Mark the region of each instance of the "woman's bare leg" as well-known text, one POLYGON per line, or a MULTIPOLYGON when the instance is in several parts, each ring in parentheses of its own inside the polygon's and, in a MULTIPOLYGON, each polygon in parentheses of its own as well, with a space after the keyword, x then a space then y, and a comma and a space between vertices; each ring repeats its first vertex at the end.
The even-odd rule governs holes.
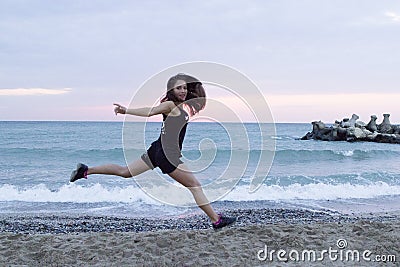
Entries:
POLYGON ((119 176, 124 178, 128 178, 139 175, 140 174, 148 170, 150 170, 150 168, 142 159, 138 159, 127 166, 122 166, 114 164, 108 164, 99 166, 91 167, 88 168, 87 175, 96 174, 114 175, 119 176))
POLYGON ((180 164, 179 167, 169 174, 169 176, 186 187, 190 190, 198 206, 206 213, 213 223, 219 221, 219 216, 213 209, 203 191, 201 185, 192 173, 188 169, 184 164, 180 164))

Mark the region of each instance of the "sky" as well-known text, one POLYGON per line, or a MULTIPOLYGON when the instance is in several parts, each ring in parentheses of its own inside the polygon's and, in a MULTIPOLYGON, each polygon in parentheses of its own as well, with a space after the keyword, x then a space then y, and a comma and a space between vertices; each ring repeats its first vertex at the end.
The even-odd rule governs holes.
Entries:
MULTIPOLYGON (((134 94, 146 80, 166 68, 186 62, 199 61, 215 62, 229 66, 243 73, 256 84, 264 96, 276 122, 308 122, 319 120, 329 123, 357 113, 363 121, 368 122, 370 115, 376 114, 380 122, 383 113, 390 113, 392 123, 400 123, 400 1, 350 0, 324 1, 317 0, 217 1, 189 1, 71 0, 0 0, 0 120, 40 120, 121 121, 123 117, 114 115, 112 103, 117 102, 128 106, 134 94)), ((133 103, 139 107, 147 103, 133 103)), ((214 97, 211 89, 207 95, 214 97)), ((227 97, 226 103, 234 105, 227 97)))

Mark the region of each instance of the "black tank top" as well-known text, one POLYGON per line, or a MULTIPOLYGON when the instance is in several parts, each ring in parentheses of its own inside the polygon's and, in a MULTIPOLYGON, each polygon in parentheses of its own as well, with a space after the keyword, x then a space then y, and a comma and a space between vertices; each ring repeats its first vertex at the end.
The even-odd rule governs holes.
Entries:
POLYGON ((176 116, 167 115, 163 114, 163 124, 161 130, 160 136, 157 142, 160 142, 162 149, 167 156, 176 158, 177 157, 181 157, 181 152, 182 146, 186 131, 187 125, 189 118, 188 113, 180 107, 177 108, 180 110, 180 115, 176 116))

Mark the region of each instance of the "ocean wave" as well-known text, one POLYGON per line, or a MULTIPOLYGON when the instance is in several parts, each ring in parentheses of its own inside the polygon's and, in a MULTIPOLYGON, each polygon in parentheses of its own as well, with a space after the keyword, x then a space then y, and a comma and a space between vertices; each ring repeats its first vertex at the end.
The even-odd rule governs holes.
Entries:
POLYGON ((33 148, 23 147, 19 147, 17 148, 4 148, 2 149, 3 153, 43 153, 64 152, 95 152, 114 151, 122 151, 122 148, 110 148, 82 149, 61 148, 33 148))
MULTIPOLYGON (((64 148, 66 149, 58 148, 2 148, 2 156, 14 159, 17 158, 20 160, 25 158, 30 160, 40 158, 56 158, 62 160, 68 158, 80 156, 80 157, 84 156, 93 158, 100 157, 115 158, 123 155, 123 148, 95 149, 78 149, 64 148)), ((135 151, 133 152, 142 153, 145 149, 135 151)))
MULTIPOLYGON (((237 186, 222 200, 237 201, 272 200, 274 201, 303 199, 312 200, 326 200, 358 198, 372 198, 380 196, 400 195, 400 185, 390 185, 384 182, 376 182, 367 185, 353 184, 348 183, 335 185, 323 183, 317 183, 302 185, 297 183, 286 186, 272 185, 263 185, 254 193, 249 193, 248 185, 237 186)), ((55 190, 50 190, 46 185, 42 184, 29 188, 19 188, 13 185, 7 184, 0 186, 0 202, 7 202, 11 201, 34 202, 63 203, 71 202, 72 203, 100 203, 104 202, 117 203, 140 203, 155 205, 160 205, 162 204, 146 195, 141 189, 135 186, 119 187, 107 187, 101 184, 97 184, 85 187, 73 184, 64 185, 55 190)))
POLYGON ((266 185, 262 185, 255 193, 248 193, 248 186, 240 186, 231 191, 223 200, 238 201, 273 200, 273 201, 286 200, 306 199, 307 200, 333 200, 337 199, 368 198, 372 198, 381 196, 400 195, 400 185, 390 185, 384 182, 377 182, 372 184, 366 185, 352 184, 348 183, 335 185, 322 183, 317 183, 304 185, 298 184, 293 184, 288 186, 266 185))
POLYGON ((340 160, 348 158, 358 159, 359 160, 372 158, 375 159, 382 159, 397 158, 400 156, 400 152, 391 150, 361 150, 357 149, 351 150, 293 150, 289 149, 287 150, 281 150, 275 152, 275 159, 279 161, 304 161, 306 162, 311 160, 326 161, 331 161, 340 160))
MULTIPOLYGON (((291 164, 311 164, 317 162, 319 166, 341 162, 352 161, 357 161, 358 163, 362 161, 368 162, 373 161, 378 163, 382 161, 392 162, 397 161, 400 156, 400 151, 392 150, 379 150, 343 149, 333 150, 327 149, 323 150, 291 149, 284 149, 275 151, 254 149, 250 150, 242 149, 211 148, 201 149, 187 149, 183 148, 182 154, 186 160, 204 160, 215 159, 215 164, 223 165, 233 157, 234 159, 241 158, 245 161, 249 160, 249 165, 258 162, 261 152, 270 153, 275 153, 274 158, 274 163, 276 167, 291 164)), ((92 160, 117 159, 120 161, 127 155, 129 160, 138 157, 146 151, 146 148, 136 149, 136 148, 125 150, 121 147, 114 147, 110 148, 104 148, 74 149, 68 148, 64 149, 56 148, 2 148, 2 158, 3 166, 7 166, 7 163, 26 162, 27 160, 33 164, 39 164, 43 161, 54 162, 51 160, 67 161, 74 158, 78 158, 84 161, 92 160)), ((367 166, 371 166, 369 162, 367 166)))
MULTIPOLYGON (((274 152, 278 155, 287 156, 322 155, 329 156, 336 155, 345 157, 358 156, 400 156, 400 151, 390 150, 362 150, 358 149, 350 150, 332 150, 302 149, 278 149, 274 152)), ((2 154, 11 153, 17 154, 18 153, 43 153, 66 152, 88 152, 92 153, 99 152, 111 152, 127 150, 132 151, 143 151, 148 147, 143 145, 143 148, 125 148, 121 147, 103 148, 59 148, 55 147, 49 148, 20 147, 10 148, 6 147, 2 148, 2 154)), ((194 148, 183 148, 183 152, 191 153, 194 152, 213 152, 217 151, 223 153, 230 153, 233 151, 250 151, 251 153, 272 152, 272 150, 264 150, 242 147, 239 148, 231 147, 216 148, 215 147, 202 149, 194 148)))
POLYGON ((258 155, 262 152, 270 153, 274 152, 277 159, 302 159, 306 160, 312 158, 321 160, 326 159, 342 159, 351 157, 360 159, 367 158, 379 158, 400 157, 400 151, 386 150, 361 150, 357 149, 353 150, 309 150, 301 149, 303 150, 288 149, 272 151, 273 150, 245 149, 205 149, 199 150, 195 149, 191 150, 183 150, 183 153, 199 153, 199 152, 207 154, 208 153, 213 153, 217 152, 223 154, 231 154, 238 151, 245 152, 249 152, 250 155, 258 155))
POLYGON ((63 202, 86 203, 111 202, 122 202, 129 203, 141 201, 150 202, 150 204, 158 203, 151 199, 139 188, 134 186, 120 187, 109 187, 99 184, 95 184, 87 187, 73 184, 64 185, 55 190, 49 189, 46 185, 42 184, 37 185, 30 188, 19 188, 14 185, 7 184, 0 186, 0 201, 14 201, 37 202, 63 202))

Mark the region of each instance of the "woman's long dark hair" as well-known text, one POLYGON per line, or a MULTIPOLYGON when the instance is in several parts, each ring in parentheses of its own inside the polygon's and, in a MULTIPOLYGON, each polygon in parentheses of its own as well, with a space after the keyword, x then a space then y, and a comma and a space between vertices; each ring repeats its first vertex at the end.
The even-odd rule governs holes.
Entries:
POLYGON ((191 116, 195 115, 197 113, 205 107, 206 101, 206 94, 201 82, 196 78, 186 74, 180 73, 168 79, 167 86, 167 92, 165 97, 160 101, 163 102, 168 101, 172 101, 177 104, 181 102, 175 95, 173 91, 175 85, 178 80, 182 80, 186 82, 187 88, 187 95, 184 104, 189 108, 189 112, 191 116))

